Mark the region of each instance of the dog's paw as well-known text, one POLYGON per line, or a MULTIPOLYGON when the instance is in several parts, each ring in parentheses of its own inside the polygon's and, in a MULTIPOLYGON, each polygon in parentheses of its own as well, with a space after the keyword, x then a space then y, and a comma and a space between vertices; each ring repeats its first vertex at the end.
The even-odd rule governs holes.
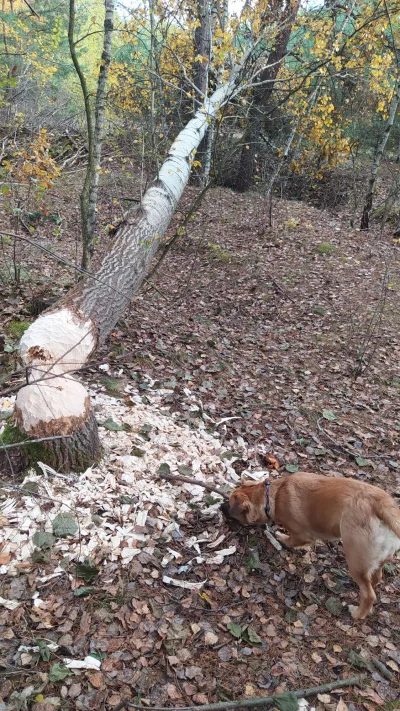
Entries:
POLYGON ((348 609, 353 619, 357 619, 357 615, 358 607, 354 605, 348 605, 348 609))
POLYGON ((366 616, 361 616, 360 606, 350 605, 348 605, 348 608, 350 613, 354 620, 359 620, 366 616))
POLYGON ((289 540, 289 536, 280 531, 276 531, 275 534, 276 539, 283 544, 284 544, 289 540))

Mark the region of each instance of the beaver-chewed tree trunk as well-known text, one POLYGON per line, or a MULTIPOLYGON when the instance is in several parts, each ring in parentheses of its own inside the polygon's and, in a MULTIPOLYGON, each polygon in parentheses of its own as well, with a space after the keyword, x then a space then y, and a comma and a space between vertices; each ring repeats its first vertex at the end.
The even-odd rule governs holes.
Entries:
POLYGON ((95 419, 93 415, 89 396, 83 385, 73 376, 73 372, 83 367, 101 342, 106 338, 139 288, 146 274, 190 175, 191 163, 210 121, 238 87, 242 68, 238 67, 232 74, 228 82, 207 99, 204 104, 176 138, 157 178, 146 191, 140 205, 129 212, 118 229, 111 250, 105 255, 96 269, 54 306, 39 316, 22 337, 20 349, 23 361, 29 372, 29 384, 18 392, 15 411, 15 421, 23 436, 38 438, 59 435, 68 437, 43 444, 43 460, 62 471, 83 470, 100 458, 100 447, 95 419))

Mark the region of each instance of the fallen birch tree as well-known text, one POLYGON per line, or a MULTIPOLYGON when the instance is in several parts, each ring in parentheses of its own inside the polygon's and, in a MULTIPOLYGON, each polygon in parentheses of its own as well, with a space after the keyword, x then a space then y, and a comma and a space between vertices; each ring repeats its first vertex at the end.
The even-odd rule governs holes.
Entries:
POLYGON ((85 365, 100 343, 104 341, 138 290, 147 273, 189 178, 196 151, 210 123, 231 97, 240 91, 243 76, 247 76, 246 87, 251 69, 254 46, 247 51, 241 64, 232 71, 228 80, 211 95, 175 139, 156 178, 146 191, 140 205, 130 210, 117 230, 113 244, 93 273, 85 278, 54 306, 39 316, 23 335, 20 345, 21 357, 28 374, 28 384, 18 392, 14 416, 16 426, 15 437, 43 438, 64 435, 59 439, 43 441, 34 448, 34 457, 47 463, 59 471, 81 471, 99 460, 101 453, 96 422, 87 390, 72 374, 85 365))

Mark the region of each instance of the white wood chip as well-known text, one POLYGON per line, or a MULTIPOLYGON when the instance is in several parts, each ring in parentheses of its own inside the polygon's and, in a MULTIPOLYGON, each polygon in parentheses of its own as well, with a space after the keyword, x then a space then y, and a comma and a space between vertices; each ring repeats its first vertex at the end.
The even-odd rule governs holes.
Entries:
POLYGON ((13 610, 17 608, 21 603, 17 601, 13 600, 8 600, 1 597, 0 598, 0 604, 4 607, 9 610, 13 610))
MULTIPOLYGON (((20 562, 30 560, 34 546, 32 539, 36 531, 52 532, 52 521, 60 511, 70 512, 79 526, 76 536, 56 540, 52 547, 56 553, 81 561, 89 557, 96 560, 98 551, 104 563, 116 561, 126 567, 143 549, 152 554, 160 538, 171 544, 162 564, 182 559, 175 549, 177 542, 196 552, 198 561, 203 559, 200 545, 206 542, 211 551, 224 541, 224 535, 208 543, 215 530, 207 531, 208 519, 218 516, 219 504, 201 510, 205 529, 201 538, 186 536, 186 530, 179 525, 185 522, 191 503, 204 501, 205 493, 203 487, 177 482, 171 483, 156 476, 161 463, 168 463, 172 473, 178 473, 179 466, 191 467, 195 478, 216 486, 234 487, 239 479, 230 462, 219 457, 226 447, 236 451, 239 445, 245 459, 247 450, 244 440, 221 443, 217 437, 207 432, 203 423, 195 430, 175 419, 160 403, 168 390, 146 390, 146 403, 134 386, 129 385, 127 390, 136 407, 129 407, 98 389, 89 388, 97 420, 103 422, 108 419, 129 425, 130 431, 111 431, 101 427, 99 431, 104 455, 98 466, 90 468, 81 474, 61 475, 47 465, 39 462, 40 473, 30 472, 24 480, 38 485, 38 495, 17 495, 11 490, 8 498, 0 499, 1 531, 4 553, 9 554, 9 561, 0 566, 1 575, 18 575, 20 562), (138 433, 144 425, 149 425, 149 441, 140 442, 138 433), (143 459, 130 455, 133 446, 140 446, 146 451, 143 459), (136 548, 136 542, 145 544, 145 548, 136 548)), ((166 577, 169 584, 190 589, 200 589, 204 583, 191 583, 166 577)), ((39 579, 40 585, 67 573, 58 567, 39 579)), ((218 564, 235 550, 217 551, 208 562, 218 564)), ((187 403, 205 411, 203 406, 187 388, 187 403)), ((15 397, 0 400, 0 413, 12 408, 15 397)), ((113 373, 109 365, 105 363, 104 370, 113 373)), ((9 605, 15 601, 5 601, 9 605)))
POLYGON ((283 546, 280 543, 273 535, 269 529, 267 525, 264 531, 264 533, 270 542, 276 550, 281 551, 283 550, 283 546))
POLYGON ((236 545, 231 547, 220 551, 216 551, 215 556, 206 560, 206 563, 210 565, 220 565, 224 562, 224 558, 227 556, 234 554, 236 551, 236 545))
POLYGON ((206 582, 206 580, 197 583, 174 579, 169 577, 165 575, 162 579, 164 583, 176 586, 182 588, 192 590, 196 590, 202 588, 206 582))
POLYGON ((207 547, 211 549, 213 549, 217 547, 225 538, 225 535, 221 535, 213 542, 207 544, 207 547))
POLYGON ((93 657, 88 656, 83 660, 73 660, 66 658, 63 659, 63 662, 66 667, 70 669, 79 669, 100 670, 101 666, 101 662, 93 657))

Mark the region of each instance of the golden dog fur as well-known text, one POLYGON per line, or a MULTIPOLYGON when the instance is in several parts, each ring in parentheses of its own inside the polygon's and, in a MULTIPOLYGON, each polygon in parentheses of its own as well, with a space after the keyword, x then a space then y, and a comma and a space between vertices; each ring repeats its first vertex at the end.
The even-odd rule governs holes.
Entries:
MULTIPOLYGON (((400 510, 391 496, 378 487, 352 479, 340 478, 330 478, 310 473, 300 472, 285 478, 270 481, 269 492, 269 516, 274 522, 287 530, 289 534, 277 533, 276 537, 287 547, 302 547, 317 539, 324 540, 342 540, 344 550, 350 573, 360 590, 360 605, 348 607, 354 619, 363 619, 369 614, 376 599, 374 588, 382 579, 382 567, 400 548, 400 510)), ((246 525, 261 525, 267 523, 268 519, 265 509, 267 501, 266 482, 258 483, 247 481, 232 492, 228 503, 221 505, 224 514, 246 525)))

